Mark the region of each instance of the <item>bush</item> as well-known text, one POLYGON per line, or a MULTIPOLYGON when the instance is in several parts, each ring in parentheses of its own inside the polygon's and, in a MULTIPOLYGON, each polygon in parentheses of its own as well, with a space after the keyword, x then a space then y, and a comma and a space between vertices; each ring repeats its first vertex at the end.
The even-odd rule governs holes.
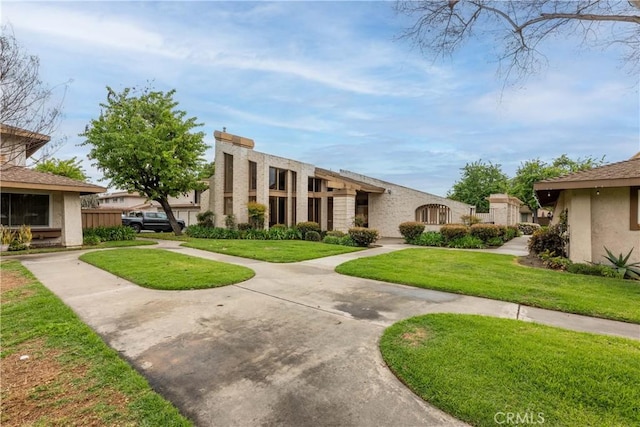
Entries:
POLYGON ((540 229, 541 227, 539 224, 535 223, 520 223, 516 225, 518 226, 517 227, 520 232, 525 235, 531 235, 536 231, 540 229))
POLYGON ((617 278, 621 278, 621 275, 612 267, 600 264, 592 264, 574 263, 567 266, 566 270, 570 273, 577 274, 589 275, 605 277, 617 278))
POLYGON ((16 238, 15 239, 11 241, 8 247, 8 251, 18 251, 27 250, 28 246, 24 243, 23 243, 16 238))
POLYGON ((353 239, 350 235, 347 234, 340 238, 340 244, 344 246, 357 247, 358 245, 353 239))
POLYGON ((505 230, 505 233, 503 237, 503 241, 506 242, 520 235, 520 233, 517 226, 507 226, 505 230))
POLYGON ((199 226, 206 227, 214 227, 215 214, 210 210, 207 210, 207 211, 199 213, 196 215, 197 223, 199 226))
POLYGON ((463 237, 469 234, 469 227, 463 225, 457 224, 451 224, 449 225, 445 225, 440 228, 440 232, 445 240, 447 242, 451 241, 455 239, 463 237))
POLYGON ((481 249, 486 247, 483 241, 477 237, 469 235, 465 235, 460 237, 455 238, 448 243, 448 247, 454 248, 471 249, 481 249))
POLYGON ((316 222, 312 222, 311 221, 307 222, 301 222, 296 225, 296 227, 300 232, 303 238, 305 237, 307 232, 310 231, 314 231, 318 233, 318 235, 321 231, 320 225, 316 222))
POLYGON ((410 221, 412 222, 404 222, 399 225, 399 230, 404 239, 406 243, 410 243, 417 238, 423 233, 425 229, 425 225, 423 223, 410 221))
POLYGON ((478 238, 487 244, 490 239, 497 238, 501 240, 500 244, 502 244, 502 236, 506 233, 506 228, 502 226, 498 225, 490 224, 475 224, 470 227, 469 232, 470 235, 478 238))
POLYGON ((550 269, 559 270, 565 270, 573 263, 569 259, 561 256, 556 256, 554 252, 550 252, 547 250, 538 255, 543 262, 544 266, 550 269))
POLYGON ((236 228, 236 219, 234 214, 230 214, 225 217, 225 225, 227 229, 231 230, 235 230, 236 228))
POLYGON ((242 239, 253 240, 269 240, 270 236, 269 230, 258 229, 252 228, 248 228, 250 229, 240 232, 238 238, 242 239))
POLYGON ((238 223, 237 225, 237 229, 240 231, 245 231, 250 230, 254 228, 252 224, 248 223, 238 223))
POLYGON ((566 257, 565 246, 566 241, 559 225, 554 225, 544 229, 540 229, 534 232, 529 241, 528 247, 530 251, 537 255, 547 251, 550 253, 554 253, 558 256, 566 257))
POLYGON ((345 236, 347 234, 343 232, 338 230, 331 230, 333 231, 328 231, 326 234, 326 236, 338 237, 340 238, 345 236))
POLYGON ((235 239, 239 237, 239 231, 218 227, 210 228, 212 227, 204 227, 197 225, 191 225, 186 228, 185 233, 187 236, 196 238, 217 239, 235 239))
POLYGON ((100 244, 101 240, 100 239, 97 235, 88 235, 83 238, 83 245, 90 246, 95 246, 99 244, 100 244))
POLYGON ((100 227, 89 228, 83 230, 83 239, 89 236, 96 236, 103 242, 110 241, 114 241, 135 240, 136 236, 136 232, 132 227, 122 226, 100 227))
POLYGON ((341 237, 334 236, 330 235, 326 235, 322 240, 323 243, 329 244, 340 245, 341 243, 341 237))
POLYGON ((505 243, 504 242, 503 238, 499 237, 494 237, 489 239, 485 242, 488 246, 495 247, 499 247, 503 245, 505 243))
POLYGON ((253 201, 247 203, 248 214, 249 220, 253 227, 253 228, 260 229, 264 228, 264 222, 267 209, 265 205, 253 201))
POLYGON ((319 232, 312 230, 310 230, 305 233, 304 238, 307 241, 319 242, 321 241, 321 237, 319 232))
POLYGON ((444 246, 445 242, 444 243, 444 238, 441 233, 433 231, 428 231, 423 233, 411 242, 413 244, 423 246, 432 246, 439 247, 444 246))
POLYGON ((473 215, 464 215, 460 217, 464 225, 468 225, 469 226, 480 223, 482 221, 480 217, 473 215))
POLYGON ((367 247, 379 239, 379 234, 377 230, 373 229, 366 228, 360 227, 353 227, 348 230, 349 235, 356 245, 360 247, 367 247))

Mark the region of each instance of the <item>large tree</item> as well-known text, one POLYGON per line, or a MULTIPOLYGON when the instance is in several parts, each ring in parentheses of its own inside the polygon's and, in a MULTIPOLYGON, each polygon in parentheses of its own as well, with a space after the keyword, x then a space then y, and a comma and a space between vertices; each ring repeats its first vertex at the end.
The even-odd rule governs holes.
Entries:
POLYGON ((109 180, 110 186, 145 195, 160 204, 165 212, 176 235, 182 234, 168 202, 169 197, 175 197, 193 190, 201 189, 202 185, 197 178, 204 165, 203 156, 207 147, 203 140, 204 132, 191 132, 200 125, 195 117, 186 118, 186 112, 177 109, 178 104, 174 99, 175 89, 165 93, 147 88, 140 90, 127 88, 118 94, 107 86, 107 102, 100 104, 102 111, 98 119, 93 119, 82 135, 87 139, 83 144, 91 147, 88 157, 95 161, 94 165, 103 172, 105 180, 109 180))
POLYGON ((638 72, 640 61, 640 0, 578 0, 574 1, 524 0, 490 1, 484 0, 398 0, 396 10, 415 18, 414 24, 404 32, 404 36, 411 39, 426 54, 434 57, 451 54, 457 50, 470 38, 491 38, 502 70, 508 79, 519 80, 536 71, 546 63, 546 58, 540 48, 541 42, 554 37, 575 36, 582 44, 606 47, 620 45, 625 48, 624 60, 632 72, 638 72))
POLYGON ((53 158, 50 158, 40 162, 34 168, 35 171, 46 172, 65 177, 81 181, 87 181, 87 176, 79 160, 75 157, 65 160, 53 158))
POLYGON ((589 169, 600 166, 604 164, 604 157, 597 159, 592 157, 580 158, 574 160, 570 158, 565 154, 563 154, 549 163, 537 159, 529 160, 521 164, 517 170, 516 175, 510 182, 509 193, 519 198, 532 211, 535 223, 537 220, 537 209, 540 207, 534 191, 534 183, 542 180, 554 178, 567 174, 589 169))
MULTIPOLYGON (((0 93, 0 124, 11 126, 7 130, 18 132, 24 137, 24 131, 35 134, 52 135, 60 122, 61 114, 62 99, 58 100, 54 93, 55 87, 50 87, 41 80, 39 72, 40 63, 38 57, 27 53, 17 41, 11 27, 4 24, 1 28, 0 43, 0 93)), ((45 149, 40 151, 42 158, 49 156, 63 143, 59 141, 48 145, 45 149)), ((4 162, 12 162, 19 153, 19 150, 11 150, 11 155, 5 157, 4 162)), ((63 89, 67 87, 65 83, 57 87, 63 89)))
POLYGON ((462 170, 461 179, 455 183, 447 195, 449 198, 476 206, 478 212, 489 212, 489 203, 487 198, 490 194, 506 192, 507 188, 508 180, 507 176, 502 172, 500 164, 486 163, 481 160, 470 163, 467 163, 462 170))

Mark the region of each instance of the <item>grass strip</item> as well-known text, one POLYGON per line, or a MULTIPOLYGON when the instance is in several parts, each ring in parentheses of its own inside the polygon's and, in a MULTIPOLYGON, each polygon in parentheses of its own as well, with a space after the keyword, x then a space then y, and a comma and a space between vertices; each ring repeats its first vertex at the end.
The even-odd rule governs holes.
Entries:
POLYGON ((381 339, 380 346, 383 357, 395 374, 417 394, 427 401, 460 419, 476 426, 494 426, 498 424, 514 424, 518 415, 521 421, 517 424, 540 424, 558 426, 623 426, 640 425, 640 342, 628 339, 575 332, 521 321, 469 315, 431 314, 405 320, 388 328, 381 339))
POLYGON ((188 247, 229 255, 276 263, 290 263, 336 255, 362 250, 363 248, 352 247, 313 242, 294 240, 240 240, 192 239, 181 245, 188 247))
POLYGON ((104 251, 93 251, 80 256, 81 260, 144 287, 162 290, 185 290, 213 288, 238 283, 249 279, 255 275, 254 271, 248 268, 221 262, 199 258, 160 249, 116 249, 104 251))
POLYGON ((349 261, 336 267, 336 272, 348 275, 419 287, 513 302, 536 307, 635 323, 640 323, 640 311, 637 306, 640 299, 640 282, 618 279, 579 275, 556 271, 520 266, 514 256, 478 252, 415 248, 349 261))
POLYGON ((2 376, 3 380, 2 401, 2 425, 135 425, 192 426, 191 422, 180 414, 174 406, 152 390, 148 382, 110 348, 66 306, 17 261, 10 260, 0 263, 2 275, 2 376), (34 382, 18 396, 20 388, 29 381, 34 382), (30 358, 20 359, 28 350, 30 358), (16 378, 17 370, 22 369, 16 378))
POLYGON ((10 251, 2 252, 2 257, 21 255, 37 254, 72 251, 92 249, 102 249, 122 247, 145 246, 158 244, 157 242, 150 240, 128 240, 124 241, 112 241, 102 242, 96 245, 85 245, 78 247, 65 248, 61 247, 52 247, 32 248, 20 251, 10 251))

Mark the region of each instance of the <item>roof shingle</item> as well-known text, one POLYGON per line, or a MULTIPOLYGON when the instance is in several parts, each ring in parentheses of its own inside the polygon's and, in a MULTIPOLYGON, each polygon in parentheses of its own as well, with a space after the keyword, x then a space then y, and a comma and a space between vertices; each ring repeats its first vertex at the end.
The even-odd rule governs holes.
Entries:
POLYGON ((24 167, 16 166, 12 166, 4 168, 0 171, 0 187, 7 188, 22 188, 63 191, 70 191, 84 193, 101 193, 107 190, 106 188, 96 185, 48 173, 35 171, 24 167))

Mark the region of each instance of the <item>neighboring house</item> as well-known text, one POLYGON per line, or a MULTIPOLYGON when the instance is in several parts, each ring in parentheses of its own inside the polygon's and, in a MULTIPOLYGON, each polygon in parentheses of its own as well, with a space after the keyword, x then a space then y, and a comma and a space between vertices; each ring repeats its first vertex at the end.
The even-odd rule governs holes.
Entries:
MULTIPOLYGON (((164 211, 159 203, 150 200, 145 196, 138 194, 126 192, 116 192, 112 193, 105 193, 98 196, 99 208, 120 209, 124 213, 135 211, 164 211)), ((203 191, 191 191, 185 195, 178 197, 173 197, 169 198, 169 203, 176 219, 183 219, 187 226, 197 223, 197 215, 201 210, 201 206, 208 206, 208 190, 203 191)))
POLYGON ((461 216, 472 214, 476 208, 467 204, 347 171, 334 172, 304 163, 255 151, 253 140, 215 130, 215 174, 212 180, 209 209, 215 213, 216 225, 223 226, 225 217, 232 214, 240 224, 248 222, 247 202, 253 201, 266 205, 268 210, 265 226, 280 224, 291 226, 304 221, 318 222, 323 230, 333 230, 346 231, 353 226, 356 216, 360 217, 368 227, 377 229, 382 237, 399 237, 398 224, 407 221, 424 221, 428 229, 437 230, 442 224, 462 222, 461 216))
POLYGON ((640 262, 640 152, 629 160, 615 163, 549 180, 538 182, 533 187, 542 206, 553 206, 554 216, 552 223, 558 223, 562 211, 567 210, 569 241, 569 258, 575 262, 604 262, 605 247, 617 255, 621 253, 627 254, 633 247, 634 249, 629 262, 640 262))
POLYGON ((16 228, 23 224, 31 226, 33 237, 32 245, 46 245, 79 246, 83 244, 80 196, 104 192, 105 188, 95 185, 48 173, 38 172, 26 167, 26 160, 49 141, 51 137, 0 124, 0 155, 2 159, 0 170, 1 210, 1 222, 3 226, 16 228))

